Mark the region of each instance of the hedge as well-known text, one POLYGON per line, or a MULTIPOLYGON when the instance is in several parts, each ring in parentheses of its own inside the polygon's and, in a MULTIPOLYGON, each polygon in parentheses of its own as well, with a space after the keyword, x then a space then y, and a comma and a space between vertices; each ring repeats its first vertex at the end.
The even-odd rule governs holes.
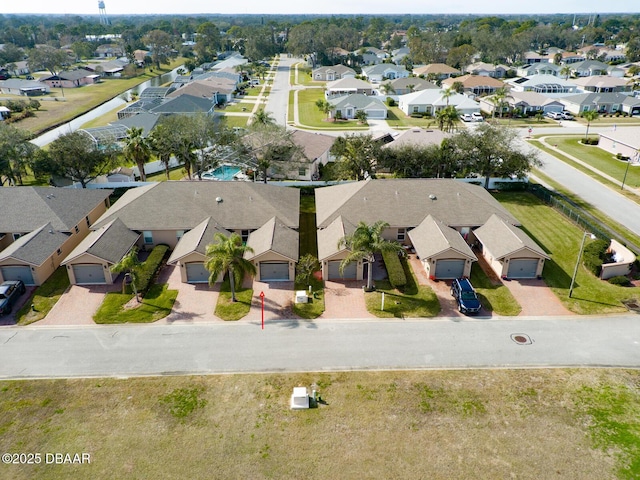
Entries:
POLYGON ((407 283, 407 279, 402 265, 398 256, 398 252, 390 251, 388 252, 383 252, 382 255, 388 275, 389 281, 394 288, 399 288, 405 286, 407 283))
POLYGON ((625 276, 614 276, 608 280, 610 284, 621 286, 629 286, 631 285, 631 281, 625 276))
POLYGON ((137 286, 140 293, 143 294, 147 291, 151 284, 155 274, 159 268, 163 260, 169 249, 168 245, 156 245, 153 249, 146 260, 142 265, 138 273, 138 279, 137 286))
POLYGON ((610 243, 609 241, 599 239, 590 243, 584 248, 583 257, 583 265, 596 276, 600 276, 601 270, 605 255, 610 243))

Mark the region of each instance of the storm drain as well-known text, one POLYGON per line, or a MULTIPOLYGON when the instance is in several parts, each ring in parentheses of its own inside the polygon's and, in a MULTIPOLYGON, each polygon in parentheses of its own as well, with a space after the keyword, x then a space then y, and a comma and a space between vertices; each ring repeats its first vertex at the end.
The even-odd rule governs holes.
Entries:
POLYGON ((530 337, 526 334, 520 333, 516 333, 518 334, 513 334, 511 335, 511 339, 516 343, 520 345, 530 345, 533 343, 530 337))

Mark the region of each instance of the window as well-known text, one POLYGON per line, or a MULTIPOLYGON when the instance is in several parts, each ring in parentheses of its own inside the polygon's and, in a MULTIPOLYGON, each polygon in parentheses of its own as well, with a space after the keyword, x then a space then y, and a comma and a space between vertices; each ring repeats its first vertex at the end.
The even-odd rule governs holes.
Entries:
POLYGON ((241 238, 243 243, 245 243, 247 242, 250 231, 248 230, 241 230, 241 238))
POLYGON ((298 173, 299 176, 306 176, 307 173, 307 169, 304 167, 300 167, 298 173))
POLYGON ((406 234, 406 229, 404 228, 398 228, 397 235, 397 241, 401 242, 405 240, 406 234))
POLYGON ((13 233, 13 240, 15 241, 20 238, 23 234, 19 233, 13 233))
POLYGON ((418 106, 414 106, 413 109, 413 113, 419 113, 419 108, 418 106))
POLYGON ((79 232, 79 228, 76 224, 75 229, 75 233, 78 234, 79 232))
POLYGON ((59 257, 62 253, 61 249, 59 247, 57 250, 57 254, 59 257))
POLYGON ((178 230, 176 233, 176 237, 178 241, 181 239, 185 232, 184 230, 178 230))
POLYGON ((151 231, 144 231, 143 234, 144 244, 147 245, 153 244, 153 235, 151 231))

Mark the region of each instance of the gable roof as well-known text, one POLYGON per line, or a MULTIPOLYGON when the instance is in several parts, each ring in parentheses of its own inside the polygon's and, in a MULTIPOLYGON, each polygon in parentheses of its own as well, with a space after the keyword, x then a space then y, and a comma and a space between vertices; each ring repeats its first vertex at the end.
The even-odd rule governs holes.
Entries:
POLYGON ((232 232, 220 227, 216 221, 209 216, 192 229, 184 233, 184 234, 174 249, 167 261, 168 264, 174 264, 191 253, 198 252, 204 257, 206 253, 206 246, 212 242, 216 233, 220 233, 228 237, 232 232))
POLYGON ((206 113, 213 109, 214 106, 212 100, 187 94, 186 94, 173 98, 171 98, 150 110, 153 113, 165 114, 178 113, 206 113))
POLYGON ((106 261, 112 264, 116 264, 128 253, 131 248, 137 241, 140 236, 139 234, 130 230, 117 218, 116 218, 97 230, 90 232, 70 254, 65 259, 61 264, 65 265, 85 253, 106 261))
POLYGON ((432 73, 435 74, 459 74, 460 71, 450 66, 443 63, 434 63, 426 65, 413 68, 413 72, 417 75, 427 75, 432 73))
POLYGON ((470 74, 457 77, 453 78, 453 77, 448 78, 442 81, 443 86, 453 86, 454 82, 459 82, 463 84, 464 88, 482 87, 486 86, 499 88, 505 86, 505 83, 495 78, 486 76, 474 75, 468 75, 470 74))
POLYGON ((431 89, 439 89, 440 87, 431 82, 419 77, 404 77, 400 78, 397 78, 393 80, 387 80, 381 84, 390 83, 394 89, 405 89, 409 87, 409 85, 413 85, 414 91, 418 90, 431 89))
POLYGON ((43 264, 51 255, 67 241, 70 235, 67 233, 54 229, 51 223, 46 224, 17 239, 6 248, 0 252, 0 261, 10 258, 36 266, 43 264))
POLYGON ((448 250, 453 250, 473 261, 477 260, 476 256, 473 252, 460 233, 456 230, 447 226, 441 221, 429 215, 415 228, 408 231, 408 235, 418 255, 422 259, 427 259, 444 252, 448 250))
POLYGON ((298 260, 299 238, 298 232, 288 227, 277 217, 273 217, 258 229, 250 233, 246 244, 253 249, 253 253, 246 252, 245 258, 252 259, 271 251, 291 260, 297 262, 298 260))
POLYGON ((365 67, 362 70, 367 76, 372 75, 382 75, 389 71, 409 74, 405 67, 393 64, 387 63, 382 63, 378 64, 365 67))
POLYGON ((306 158, 312 161, 326 153, 333 145, 335 143, 336 137, 319 133, 313 133, 300 130, 294 130, 291 136, 291 140, 297 145, 303 148, 304 154, 306 158))
POLYGON ((335 72, 341 75, 343 75, 346 73, 355 75, 356 74, 355 70, 347 66, 340 64, 330 66, 322 66, 313 70, 313 74, 318 73, 335 72))
POLYGON ((444 139, 450 136, 449 132, 444 132, 440 130, 427 130, 419 128, 412 128, 401 133, 390 142, 381 147, 393 149, 402 147, 408 145, 417 146, 440 145, 444 139))
POLYGON ((315 189, 317 228, 325 228, 339 216, 355 224, 360 221, 371 224, 379 220, 387 222, 391 227, 416 227, 429 214, 442 220, 446 225, 454 227, 471 226, 479 226, 485 223, 494 213, 514 224, 520 224, 513 216, 482 187, 451 179, 396 179, 368 180, 315 189))
POLYGON ((500 260, 506 256, 510 256, 518 252, 522 252, 526 251, 539 257, 548 259, 549 257, 540 246, 522 230, 504 221, 496 215, 492 215, 484 225, 474 231, 475 235, 478 239, 491 253, 496 259, 500 260))
POLYGON ((350 106, 360 110, 377 109, 381 109, 388 110, 388 109, 384 102, 375 97, 368 96, 363 94, 348 94, 339 96, 331 97, 328 100, 334 109, 344 108, 350 106))
POLYGON ((479 108, 479 104, 475 100, 471 99, 465 95, 457 93, 453 93, 447 100, 443 95, 442 91, 438 89, 427 89, 399 96, 399 100, 402 104, 409 105, 420 105, 445 106, 448 104, 457 108, 464 109, 479 108))
POLYGON ((369 82, 351 77, 347 77, 329 82, 327 82, 326 86, 327 90, 344 89, 372 89, 373 87, 369 82))
POLYGON ((0 204, 4 208, 0 217, 0 233, 7 233, 30 232, 50 222, 53 230, 70 231, 86 217, 97 206, 107 200, 112 191, 97 189, 62 189, 50 187, 8 187, 0 188, 0 204))
POLYGON ((330 257, 340 252, 348 250, 345 246, 338 247, 338 243, 344 236, 352 234, 355 230, 357 226, 340 216, 339 216, 325 228, 317 231, 318 251, 318 259, 321 261, 330 257))
POLYGON ((611 92, 596 93, 592 92, 588 93, 564 96, 559 99, 565 104, 570 103, 578 105, 588 105, 592 106, 606 103, 617 104, 623 103, 625 99, 629 98, 629 96, 622 93, 611 92))
POLYGON ((117 216, 132 230, 188 230, 195 227, 208 217, 215 219, 219 226, 228 230, 257 229, 272 217, 277 216, 290 228, 299 228, 299 191, 295 189, 261 183, 245 182, 179 181, 167 181, 130 189, 96 222, 95 228, 98 228, 117 216))

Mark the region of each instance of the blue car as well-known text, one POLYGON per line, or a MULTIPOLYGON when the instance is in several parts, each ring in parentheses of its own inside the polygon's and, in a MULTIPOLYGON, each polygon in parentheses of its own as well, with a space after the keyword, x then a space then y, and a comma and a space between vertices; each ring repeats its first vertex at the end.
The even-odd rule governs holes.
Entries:
POLYGON ((453 280, 451 288, 451 295, 455 298, 459 311, 466 314, 479 312, 481 308, 481 304, 471 283, 467 278, 459 278, 453 280))
POLYGON ((11 313, 12 307, 26 290, 24 283, 20 280, 16 280, 12 281, 6 281, 0 285, 0 315, 6 315, 11 313))

